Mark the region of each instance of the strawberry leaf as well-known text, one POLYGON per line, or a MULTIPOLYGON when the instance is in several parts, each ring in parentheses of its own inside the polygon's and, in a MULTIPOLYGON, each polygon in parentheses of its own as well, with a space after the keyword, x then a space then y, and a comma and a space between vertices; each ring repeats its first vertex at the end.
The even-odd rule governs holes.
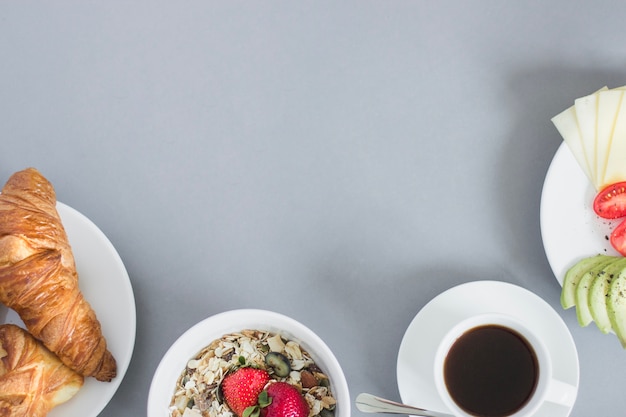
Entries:
POLYGON ((260 409, 259 407, 255 405, 256 406, 251 406, 246 408, 243 413, 242 416, 243 417, 259 417, 260 415, 260 409))
POLYGON ((264 390, 259 394, 258 399, 258 404, 260 408, 264 408, 270 405, 272 401, 272 399, 268 394, 266 390, 264 390))

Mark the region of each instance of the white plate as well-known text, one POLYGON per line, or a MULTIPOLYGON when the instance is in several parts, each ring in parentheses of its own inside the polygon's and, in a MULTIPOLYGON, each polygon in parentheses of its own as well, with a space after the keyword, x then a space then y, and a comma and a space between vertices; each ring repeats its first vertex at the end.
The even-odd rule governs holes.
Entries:
POLYGON ((350 417, 351 407, 348 386, 343 372, 336 358, 328 346, 311 330, 297 321, 281 314, 269 311, 250 309, 240 309, 217 314, 206 319, 193 326, 179 337, 165 354, 155 372, 150 388, 147 406, 147 417, 166 417, 170 415, 168 410, 177 380, 186 367, 187 362, 213 341, 228 333, 240 331, 246 329, 255 329, 279 333, 288 339, 296 341, 311 354, 312 358, 318 366, 325 371, 330 380, 332 390, 337 402, 335 417, 350 417))
POLYGON ((618 256, 618 252, 613 249, 609 241, 608 237, 618 221, 612 221, 601 218, 594 213, 592 205, 596 194, 596 190, 583 172, 566 144, 562 143, 555 155, 547 172, 542 191, 540 213, 540 223, 543 242, 546 255, 555 276, 561 285, 567 270, 579 260, 599 253, 618 256))
MULTIPOLYGON (((530 291, 512 284, 495 281, 476 281, 454 287, 440 294, 423 307, 409 325, 402 340, 397 361, 397 376, 399 392, 403 403, 441 412, 449 412, 438 396, 435 386, 433 365, 435 353, 439 342, 450 328, 461 320, 472 315, 490 312, 498 312, 511 315, 523 321, 543 339, 552 355, 555 377, 578 388, 579 380, 579 366, 577 350, 569 330, 558 314, 542 299, 530 291)), ((533 417, 567 417, 571 413, 571 408, 545 403, 533 417)))
MULTIPOLYGON (((134 347, 136 331, 136 313, 134 297, 129 277, 120 257, 111 243, 101 230, 86 217, 77 211, 64 204, 59 202, 57 208, 68 236, 75 259, 81 291, 96 313, 109 349, 117 360, 117 377, 110 382, 100 382, 92 378, 85 378, 85 383, 79 392, 67 402, 56 407, 49 413, 47 417, 65 417, 70 416, 95 417, 103 410, 117 390, 128 368, 134 347)), ((24 326, 18 315, 0 304, 0 323, 11 323, 24 326)))

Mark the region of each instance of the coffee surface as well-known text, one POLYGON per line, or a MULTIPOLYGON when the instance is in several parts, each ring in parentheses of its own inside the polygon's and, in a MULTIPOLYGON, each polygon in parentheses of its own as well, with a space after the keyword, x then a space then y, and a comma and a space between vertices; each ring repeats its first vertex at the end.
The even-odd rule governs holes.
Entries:
POLYGON ((536 387, 538 378, 538 365, 535 353, 524 337, 512 330, 498 325, 486 325, 470 329, 456 340, 449 351, 444 363, 444 380, 451 397, 463 410, 472 415, 480 417, 502 417, 511 415, 523 407, 531 397, 536 387))

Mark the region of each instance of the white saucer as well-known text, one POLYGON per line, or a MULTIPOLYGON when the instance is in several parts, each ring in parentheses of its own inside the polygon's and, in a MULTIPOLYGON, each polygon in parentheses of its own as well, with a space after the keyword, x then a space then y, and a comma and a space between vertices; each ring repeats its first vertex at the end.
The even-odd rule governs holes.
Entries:
MULTIPOLYGON (((79 416, 84 417, 97 417, 116 393, 128 369, 134 348, 136 331, 136 311, 134 295, 128 274, 118 253, 104 233, 88 218, 76 210, 58 201, 57 208, 71 245, 79 278, 79 285, 84 296, 95 311, 102 327, 103 333, 107 340, 107 345, 117 362, 117 376, 110 382, 100 382, 92 378, 86 378, 83 386, 73 398, 51 410, 47 417, 79 416)), ((0 304, 0 323, 10 323, 25 327, 17 314, 0 304)))
MULTIPOLYGON (((402 340, 397 361, 397 376, 399 392, 403 403, 441 412, 449 412, 437 395, 433 375, 433 364, 435 352, 439 342, 450 327, 459 321, 471 315, 490 312, 499 312, 509 314, 523 321, 542 338, 553 355, 554 377, 579 388, 579 366, 577 350, 568 328, 558 314, 542 299, 530 291, 509 283, 494 281, 476 281, 454 287, 440 294, 423 307, 409 325, 402 340)), ((536 412, 535 417, 568 417, 572 408, 546 403, 536 412)))

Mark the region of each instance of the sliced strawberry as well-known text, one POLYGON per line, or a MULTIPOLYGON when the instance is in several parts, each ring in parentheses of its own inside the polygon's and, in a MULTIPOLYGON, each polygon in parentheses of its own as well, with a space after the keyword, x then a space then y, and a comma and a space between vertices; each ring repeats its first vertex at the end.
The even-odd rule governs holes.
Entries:
POLYGON ((226 376, 223 380, 221 386, 224 399, 229 408, 238 416, 242 417, 245 409, 256 405, 259 395, 263 390, 270 378, 268 372, 264 370, 248 367, 240 368, 226 376))
POLYGON ((285 382, 276 382, 269 385, 266 390, 268 396, 271 402, 265 407, 261 408, 261 417, 308 417, 309 413, 309 407, 305 399, 297 389, 291 385, 285 382))

